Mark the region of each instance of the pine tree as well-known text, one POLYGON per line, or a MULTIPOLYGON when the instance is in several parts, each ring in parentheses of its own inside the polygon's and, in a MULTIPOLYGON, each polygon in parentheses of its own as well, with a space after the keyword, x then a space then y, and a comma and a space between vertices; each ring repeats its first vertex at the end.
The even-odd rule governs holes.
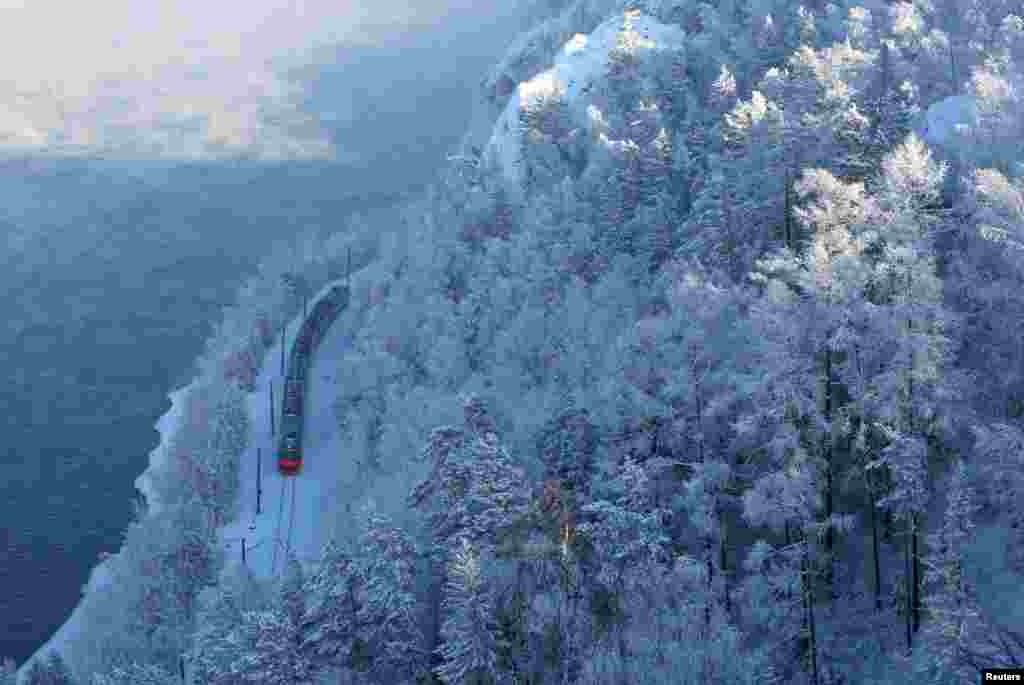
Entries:
POLYGON ((568 407, 546 424, 537 439, 537 447, 545 467, 545 480, 559 479, 565 487, 571 490, 580 502, 586 499, 591 487, 591 482, 595 467, 594 461, 597 444, 596 428, 587 410, 568 407))
MULTIPOLYGON (((815 606, 815 575, 812 570, 818 554, 816 544, 823 529, 818 516, 821 506, 819 483, 821 479, 821 464, 809 458, 808 454, 795 447, 794 452, 783 469, 767 474, 756 481, 753 488, 743 495, 745 519, 754 525, 764 525, 776 531, 784 531, 787 539, 784 572, 779 580, 784 588, 798 586, 802 612, 800 641, 808 675, 815 685, 820 682, 819 649, 817 638, 818 617, 815 606), (791 532, 796 540, 790 543, 791 532)), ((779 609, 787 609, 784 603, 779 609)))
POLYGON ((235 685, 239 677, 232 671, 232 666, 240 657, 246 645, 240 638, 239 628, 243 622, 243 616, 246 611, 257 610, 262 601, 252 577, 247 569, 239 568, 240 574, 232 575, 217 588, 208 590, 201 599, 197 620, 197 629, 193 636, 193 646, 189 653, 190 672, 196 681, 216 685, 235 685))
POLYGON ((569 539, 563 539, 560 563, 563 570, 561 596, 570 609, 568 620, 559 622, 559 643, 564 667, 574 666, 580 657, 578 641, 579 618, 574 610, 578 596, 585 587, 591 595, 603 596, 609 600, 601 615, 593 619, 617 628, 617 655, 623 668, 622 679, 630 679, 626 627, 645 582, 668 560, 669 539, 662 526, 669 513, 655 505, 649 476, 645 468, 627 455, 595 495, 591 503, 581 508, 580 518, 583 522, 576 526, 569 539), (589 557, 585 568, 577 561, 583 552, 589 557))
POLYGON ((364 644, 358 634, 358 616, 364 601, 364 580, 354 559, 335 542, 330 540, 323 548, 319 563, 305 583, 306 611, 302 621, 304 633, 303 650, 310 655, 316 664, 354 668, 357 655, 364 653, 364 644))
POLYGON ((464 402, 465 423, 462 429, 447 427, 435 429, 428 444, 423 450, 421 458, 432 462, 433 468, 428 478, 416 486, 410 496, 411 504, 430 511, 429 526, 435 543, 434 554, 443 557, 453 541, 465 535, 475 545, 493 546, 500 530, 525 513, 528 508, 529 494, 522 469, 516 464, 498 437, 493 420, 480 398, 470 395, 464 402))
POLYGON ((889 444, 882 452, 879 459, 868 466, 872 468, 886 467, 894 482, 894 490, 879 502, 879 506, 891 511, 898 520, 902 520, 905 525, 905 555, 904 586, 906 590, 904 598, 906 648, 909 653, 913 645, 913 634, 917 631, 920 619, 919 592, 920 579, 918 547, 919 534, 928 502, 927 479, 927 446, 920 436, 903 433, 891 428, 882 426, 889 444))
POLYGON ((301 648, 302 640, 301 627, 294 622, 279 597, 277 605, 267 610, 246 612, 242 614, 241 624, 237 629, 241 650, 230 666, 230 673, 245 680, 276 685, 310 685, 314 672, 313 662, 301 648))
POLYGON ((34 660, 28 671, 25 681, 25 685, 73 685, 74 681, 70 671, 60 654, 50 650, 44 662, 34 660))
MULTIPOLYGON (((723 116, 722 134, 729 171, 728 177, 733 179, 735 186, 729 194, 732 200, 730 225, 721 228, 738 232, 723 236, 730 242, 726 248, 736 261, 733 273, 746 273, 753 265, 754 259, 764 253, 770 245, 783 243, 785 239, 784 230, 788 175, 793 175, 792 162, 785 148, 784 114, 775 102, 768 101, 760 91, 754 91, 749 101, 741 102, 723 116)), ((793 248, 792 239, 786 244, 793 248)))
POLYGON ((435 670, 443 682, 452 685, 493 685, 498 679, 497 663, 500 646, 495 618, 495 600, 484 569, 480 553, 467 539, 461 538, 449 564, 446 585, 445 608, 448 615, 442 627, 443 644, 437 649, 444 663, 435 670))
POLYGON ((747 573, 738 592, 739 600, 749 621, 748 627, 752 637, 761 639, 769 652, 774 654, 781 667, 790 671, 799 663, 799 656, 792 646, 802 644, 806 627, 806 607, 801 570, 801 563, 804 547, 804 543, 792 543, 775 547, 763 540, 757 540, 751 547, 743 563, 747 573))
POLYGON ((948 234, 945 263, 947 290, 954 305, 963 315, 963 326, 959 333, 961 351, 957 364, 970 370, 977 380, 969 387, 965 388, 973 406, 1002 423, 1010 425, 1024 414, 1024 348, 1020 323, 1024 320, 1024 185, 993 169, 979 169, 966 180, 966 191, 962 206, 967 214, 966 224, 948 234))
POLYGON ((416 591, 416 566, 418 551, 408 535, 385 516, 379 513, 372 502, 362 512, 358 565, 358 572, 365 581, 361 605, 356 615, 359 639, 365 643, 372 659, 371 672, 381 682, 411 682, 425 661, 425 639, 419 621, 416 591))
POLYGON ((0 685, 17 685, 17 668, 16 663, 12 658, 6 657, 0 663, 0 685))
POLYGON ((179 685, 180 680, 176 675, 157 665, 132 663, 124 667, 116 667, 106 674, 94 674, 91 685, 179 685))
POLYGON ((754 281, 766 286, 765 298, 753 310, 753 324, 762 334, 752 347, 763 370, 752 417, 742 422, 741 445, 759 452, 768 451, 765 473, 781 469, 798 454, 806 455, 800 459, 812 472, 812 480, 820 490, 822 509, 815 514, 815 525, 823 536, 824 549, 813 561, 823 572, 830 594, 835 590, 832 584, 833 552, 836 531, 849 525, 849 519, 836 511, 839 476, 845 466, 838 449, 844 427, 841 414, 856 368, 858 347, 869 343, 872 333, 866 322, 871 312, 863 296, 872 274, 866 253, 866 224, 875 207, 861 183, 844 183, 824 169, 806 170, 795 189, 799 203, 792 211, 807 239, 799 254, 785 249, 760 261, 754 281))
POLYGON ((924 559, 925 568, 924 581, 931 588, 923 603, 929 619, 924 631, 925 642, 931 663, 931 675, 939 682, 973 682, 977 675, 964 667, 964 647, 970 642, 978 613, 976 594, 972 579, 968 577, 965 567, 968 545, 973 541, 975 526, 973 518, 977 508, 963 461, 958 461, 951 476, 947 496, 947 504, 941 527, 928 535, 928 551, 924 559))
POLYGON ((907 648, 911 648, 913 635, 920 625, 920 591, 919 536, 927 503, 929 446, 941 433, 959 382, 957 374, 949 368, 950 342, 948 332, 956 321, 943 302, 942 285, 936 270, 932 220, 927 210, 939 199, 945 167, 934 162, 928 149, 914 134, 883 160, 878 186, 878 211, 872 216, 871 226, 877 237, 870 251, 873 256, 872 300, 879 305, 872 319, 873 336, 860 345, 875 372, 870 381, 871 409, 889 443, 879 460, 894 480, 894 490, 879 504, 904 521, 906 526, 907 648))

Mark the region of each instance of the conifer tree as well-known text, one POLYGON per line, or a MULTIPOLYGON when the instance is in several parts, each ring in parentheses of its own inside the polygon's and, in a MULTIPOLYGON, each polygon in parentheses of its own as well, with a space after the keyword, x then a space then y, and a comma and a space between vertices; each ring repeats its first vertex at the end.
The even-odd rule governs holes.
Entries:
POLYGON ((25 685, 74 685, 74 680, 68 667, 58 652, 50 651, 47 655, 45 661, 34 660, 28 671, 25 681, 25 685))
POLYGON ((977 627, 978 608, 974 582, 966 570, 967 549, 975 534, 974 516, 978 508, 962 461, 957 461, 951 475, 947 492, 947 503, 941 526, 928 535, 928 551, 924 559, 925 568, 924 581, 930 589, 923 602, 928 618, 923 634, 931 665, 929 669, 936 682, 973 682, 977 674, 965 668, 964 649, 970 642, 977 627))
POLYGON ((170 672, 158 665, 132 663, 124 667, 114 667, 108 674, 95 674, 90 685, 177 685, 181 682, 177 675, 170 672))
POLYGON ((359 576, 364 579, 363 596, 356 618, 359 638, 365 644, 371 659, 370 673, 381 682, 411 682, 415 674, 425 661, 424 637, 419 622, 416 592, 416 566, 418 552, 408 535, 378 511, 372 502, 363 510, 357 564, 359 576))
POLYGON ((17 666, 13 659, 6 657, 0 663, 0 685, 17 685, 17 666))
POLYGON ((308 653, 316 664, 350 668, 355 665, 356 656, 365 651, 359 631, 358 616, 364 601, 364 580, 353 558, 337 542, 329 541, 322 550, 319 563, 305 583, 306 611, 302 623, 304 633, 303 650, 308 653))
POLYGON ((310 685, 314 671, 312 660, 301 650, 301 628, 292 620, 284 606, 278 604, 268 610, 244 612, 237 632, 241 650, 230 666, 230 673, 245 680, 277 685, 310 685))
POLYGON ((495 600, 484 569, 480 553, 466 538, 461 538, 453 553, 448 568, 444 603, 447 615, 442 627, 443 645, 437 649, 444 663, 436 669, 437 675, 448 685, 472 684, 477 685, 492 685, 498 681, 497 665, 500 646, 495 616, 495 600))

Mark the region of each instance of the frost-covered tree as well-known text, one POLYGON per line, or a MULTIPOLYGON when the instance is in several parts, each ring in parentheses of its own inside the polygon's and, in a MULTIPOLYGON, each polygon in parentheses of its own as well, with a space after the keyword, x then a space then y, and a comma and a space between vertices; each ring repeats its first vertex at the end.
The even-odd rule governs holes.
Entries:
POLYGON ((6 657, 0 663, 0 684, 5 685, 17 685, 17 666, 13 659, 6 657))
POLYGON ((772 473, 803 452, 802 462, 812 470, 813 483, 820 488, 823 509, 814 516, 824 538, 824 552, 814 562, 822 565, 827 584, 831 587, 835 531, 844 525, 836 509, 839 475, 846 465, 836 447, 842 438, 841 408, 846 399, 843 386, 856 362, 856 349, 871 339, 863 293, 872 273, 865 254, 866 224, 875 207, 861 183, 844 183, 824 169, 807 170, 796 186, 799 203, 794 212, 808 238, 800 254, 784 250, 761 261, 754 281, 765 286, 765 296, 752 310, 754 327, 761 333, 759 341, 751 347, 764 370, 750 416, 742 420, 738 446, 764 454, 763 473, 772 473))
POLYGON ((45 661, 34 660, 27 672, 24 682, 28 685, 73 685, 74 680, 68 667, 59 653, 52 651, 47 654, 45 661))
POLYGON ((975 452, 980 458, 977 469, 981 474, 982 496, 978 504, 1001 515, 1009 523, 1011 544, 1007 550, 1009 564, 1018 571, 1024 569, 1024 552, 1021 547, 1024 542, 1024 514, 1016 504, 1024 490, 1024 432, 1015 426, 1003 423, 996 423, 989 426, 975 426, 973 430, 976 439, 975 452))
POLYGON ((415 675, 425 662, 424 635, 419 621, 416 591, 416 566, 418 552, 409 536, 378 511, 372 503, 362 511, 361 529, 357 565, 359 574, 364 580, 360 605, 355 617, 358 628, 358 639, 365 643, 370 657, 370 673, 377 681, 395 683, 412 682, 415 675))
POLYGON ((215 513, 218 521, 224 521, 239 489, 239 458, 246 444, 249 428, 245 391, 237 385, 226 383, 197 385, 188 395, 185 408, 187 429, 176 433, 171 445, 172 465, 177 471, 179 482, 187 483, 187 487, 179 487, 174 494, 161 492, 160 503, 172 504, 183 499, 196 497, 215 513))
POLYGON ((758 87, 765 97, 779 106, 784 113, 781 129, 788 159, 804 167, 821 167, 840 177, 861 178, 866 169, 863 154, 869 122, 854 97, 851 86, 858 87, 866 80, 868 55, 848 44, 840 44, 817 50, 805 43, 787 61, 785 68, 769 70, 758 87))
POLYGON ((333 540, 323 547, 318 565, 306 580, 304 591, 306 595, 306 612, 302 622, 304 633, 303 648, 318 665, 354 668, 365 659, 365 642, 359 634, 358 616, 364 600, 362 589, 365 585, 352 556, 333 540))
POLYGON ((628 456, 602 482, 603 487, 595 493, 593 501, 581 508, 579 516, 582 522, 567 531, 562 543, 563 593, 570 602, 567 622, 560 622, 563 668, 575 673, 573 666, 580 657, 575 631, 579 622, 572 610, 574 595, 588 584, 591 597, 595 621, 604 625, 616 635, 615 650, 621 665, 623 678, 629 678, 627 637, 630 626, 638 617, 637 610, 645 579, 651 578, 654 570, 668 561, 670 540, 664 533, 662 524, 668 513, 654 505, 648 473, 644 467, 628 456), (587 556, 587 573, 576 563, 579 555, 587 556))
POLYGON ((789 181, 796 175, 795 161, 785 148, 785 119, 782 110, 774 103, 767 100, 761 92, 754 90, 749 101, 740 102, 724 116, 722 134, 734 186, 730 193, 730 221, 723 229, 737 231, 737 235, 730 235, 727 250, 734 253, 744 249, 746 253, 739 259, 742 266, 749 270, 755 257, 763 253, 769 246, 782 244, 794 249, 796 237, 786 230, 791 217, 787 215, 789 195, 792 191, 789 181), (772 179, 773 183, 765 183, 765 179, 772 179))
POLYGON ((595 467, 595 454, 597 446, 596 427, 587 409, 568 407, 556 417, 548 421, 537 439, 537 447, 545 467, 545 479, 559 479, 565 487, 572 490, 578 501, 585 500, 591 488, 595 467))
MULTIPOLYGON (((498 437, 496 423, 481 397, 472 394, 465 397, 463 405, 464 422, 460 429, 448 426, 434 429, 427 444, 422 448, 420 460, 430 463, 430 473, 410 492, 409 503, 427 514, 422 528, 428 539, 426 554, 432 562, 433 597, 437 600, 443 596, 449 570, 448 562, 460 539, 464 539, 485 554, 502 544, 504 533, 512 530, 529 509, 529 489, 523 469, 518 466, 498 437)), ((440 634, 442 606, 434 606, 434 627, 425 642, 433 652, 440 634)))
POLYGON ((963 462, 958 460, 951 475, 947 492, 947 504, 940 527, 928 535, 928 550, 924 558, 925 571, 924 580, 928 587, 923 603, 928 619, 923 632, 924 644, 931 661, 930 674, 940 682, 970 682, 976 678, 976 674, 964 666, 964 647, 970 643, 978 614, 977 598, 974 583, 966 568, 968 547, 975 533, 974 517, 977 507, 963 462))
POLYGON ((213 685, 235 685, 241 681, 241 676, 232 670, 232 665, 239 659, 247 645, 240 639, 239 628, 242 624, 245 612, 263 608, 264 599, 251 574, 246 568, 241 567, 229 572, 219 587, 208 590, 202 594, 196 624, 197 628, 192 637, 192 647, 189 653, 189 670, 195 680, 213 685))
POLYGON ((888 443, 879 462, 893 478, 894 488, 880 503, 906 523, 907 649, 920 623, 920 570, 918 560, 919 536, 927 503, 929 444, 943 433, 950 420, 956 389, 961 386, 950 366, 950 333, 956 321, 944 304, 935 262, 934 221, 928 212, 940 197, 944 166, 935 162, 923 143, 913 135, 883 160, 878 185, 879 211, 871 218, 875 234, 871 299, 880 306, 874 311, 872 339, 858 350, 865 353, 860 361, 875 370, 870 381, 871 411, 877 418, 888 443))
POLYGON ((292 622, 296 625, 300 624, 306 612, 306 602, 304 589, 305 581, 305 573, 300 563, 293 553, 289 552, 282 578, 280 587, 278 591, 281 606, 292 622))
POLYGON ((804 543, 792 543, 776 547, 763 540, 758 540, 751 547, 743 563, 747 575, 737 592, 739 611, 752 637, 761 639, 783 669, 792 670, 799 663, 800 651, 799 646, 805 642, 806 616, 807 609, 801 571, 804 543))
POLYGON ((410 496, 411 504, 429 511, 428 523, 435 546, 433 554, 443 557, 451 542, 464 535, 475 545, 494 545, 497 532, 527 510, 529 497, 524 475, 498 437, 493 420, 480 397, 468 396, 464 405, 465 423, 462 429, 447 427, 435 429, 421 454, 421 460, 430 462, 432 467, 429 476, 414 488, 410 496))
POLYGON ((241 650, 230 666, 230 673, 244 681, 266 683, 273 685, 308 685, 312 682, 314 671, 312 661, 301 649, 301 636, 300 627, 296 625, 283 607, 279 605, 266 610, 243 612, 237 632, 241 650))
POLYGON ((198 597, 204 588, 215 583, 217 571, 223 561, 223 551, 214 539, 214 514, 196 499, 189 499, 144 517, 130 527, 126 535, 126 552, 121 555, 125 577, 118 583, 121 596, 118 602, 126 605, 120 619, 125 627, 122 640, 107 639, 109 646, 120 652, 123 659, 173 668, 180 654, 186 647, 187 634, 199 608, 198 597))
MULTIPOLYGON (((752 608, 760 623, 767 626, 784 619, 791 611, 791 597, 781 597, 778 605, 765 607, 761 598, 766 590, 759 583, 789 588, 799 587, 802 616, 799 644, 806 670, 813 683, 820 682, 818 631, 819 617, 815 607, 816 587, 813 566, 818 555, 817 541, 823 530, 818 517, 821 501, 818 483, 821 479, 821 466, 809 458, 808 454, 796 448, 783 469, 763 475, 743 496, 745 520, 756 526, 765 526, 777 532, 785 532, 787 543, 776 578, 753 579, 753 586, 744 589, 754 603, 752 608)), ((761 563, 770 549, 763 546, 747 563, 761 563)))
POLYGON ((974 374, 975 382, 967 390, 974 406, 1000 422, 1012 422, 1024 414, 1024 353, 1020 324, 1024 317, 1024 188, 1019 180, 1013 180, 993 169, 979 169, 968 177, 962 206, 967 218, 962 224, 951 226, 946 287, 949 299, 963 317, 957 363, 974 374))
POLYGON ((443 682, 450 685, 469 683, 476 685, 492 685, 498 681, 497 663, 500 646, 495 618, 495 601, 483 566, 485 562, 480 553, 466 538, 461 538, 448 565, 444 606, 447 614, 441 630, 444 641, 437 651, 444 662, 435 671, 443 682))
POLYGON ((927 459, 927 446, 923 438, 918 435, 903 433, 895 429, 883 427, 889 444, 881 453, 880 458, 869 464, 869 468, 886 468, 893 482, 893 490, 879 501, 879 506, 893 513, 896 518, 905 523, 904 570, 904 601, 906 646, 908 651, 912 648, 913 635, 918 630, 920 623, 920 588, 919 535, 928 504, 927 459))
POLYGON ((108 673, 94 675, 90 685, 176 685, 181 682, 178 676, 157 665, 133 663, 125 667, 116 667, 108 673))
POLYGON ((605 412, 609 412, 610 433, 626 438, 617 449, 631 451, 653 471, 653 495, 662 506, 673 501, 676 515, 675 533, 681 534, 680 521, 687 519, 701 540, 701 549, 692 554, 707 565, 706 579, 714 602, 723 601, 719 558, 726 536, 720 521, 728 503, 724 493, 730 477, 732 425, 737 407, 736 395, 752 383, 756 374, 744 364, 744 352, 751 330, 743 321, 744 297, 723 274, 710 272, 694 262, 678 260, 662 273, 666 284, 665 307, 658 315, 643 318, 620 338, 617 348, 617 377, 605 387, 608 394, 602 398, 605 412), (685 487, 680 487, 679 474, 685 470, 691 475, 685 487))

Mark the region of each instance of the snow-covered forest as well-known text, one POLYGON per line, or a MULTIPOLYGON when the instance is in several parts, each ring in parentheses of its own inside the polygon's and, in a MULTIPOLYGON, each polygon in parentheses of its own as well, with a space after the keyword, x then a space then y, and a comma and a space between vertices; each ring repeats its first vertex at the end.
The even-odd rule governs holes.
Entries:
POLYGON ((206 347, 178 431, 148 485, 160 507, 141 501, 121 553, 107 561, 111 582, 85 593, 87 630, 77 636, 69 664, 56 655, 26 668, 23 684, 170 685, 183 677, 208 685, 318 683, 407 684, 976 683, 981 668, 1024 666, 1024 71, 1024 7, 1013 0, 708 0, 552 0, 536 7, 537 21, 482 82, 490 125, 470 132, 430 192, 388 212, 364 216, 327 239, 305 234, 268 257, 206 347), (346 271, 351 254, 352 304, 333 325, 352 340, 346 354, 317 362, 332 371, 334 426, 342 437, 336 501, 320 514, 339 534, 315 560, 291 558, 272 579, 259 578, 225 550, 219 529, 239 514, 239 462, 249 425, 246 401, 277 331, 303 308, 294 283, 315 289, 346 271))

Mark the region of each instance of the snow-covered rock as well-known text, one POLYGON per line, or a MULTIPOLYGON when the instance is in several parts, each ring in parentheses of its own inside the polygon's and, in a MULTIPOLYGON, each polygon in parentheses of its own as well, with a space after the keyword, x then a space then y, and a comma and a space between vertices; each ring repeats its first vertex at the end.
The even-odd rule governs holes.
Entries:
MULTIPOLYGON (((484 154, 486 163, 496 165, 511 183, 520 183, 525 175, 521 153, 523 143, 520 122, 521 115, 532 102, 545 97, 561 97, 568 106, 574 125, 593 135, 604 125, 605 115, 594 102, 609 71, 610 59, 623 29, 624 16, 618 15, 600 24, 590 35, 577 34, 565 43, 551 68, 519 84, 496 123, 484 154)), ((631 13, 632 28, 639 37, 635 47, 635 54, 642 63, 656 52, 682 49, 685 35, 680 28, 664 24, 647 14, 631 13)))
POLYGON ((163 466, 172 440, 181 428, 185 400, 196 384, 193 380, 191 384, 168 393, 171 404, 170 409, 158 419, 155 426, 161 437, 158 446, 149 454, 149 466, 139 476, 134 483, 137 490, 143 494, 150 512, 157 513, 161 508, 156 491, 152 488, 151 480, 154 476, 163 466))
POLYGON ((920 123, 918 133, 925 141, 948 152, 954 152, 965 142, 967 137, 977 125, 978 119, 977 103, 973 96, 965 95, 958 95, 945 98, 931 105, 926 111, 920 123))

